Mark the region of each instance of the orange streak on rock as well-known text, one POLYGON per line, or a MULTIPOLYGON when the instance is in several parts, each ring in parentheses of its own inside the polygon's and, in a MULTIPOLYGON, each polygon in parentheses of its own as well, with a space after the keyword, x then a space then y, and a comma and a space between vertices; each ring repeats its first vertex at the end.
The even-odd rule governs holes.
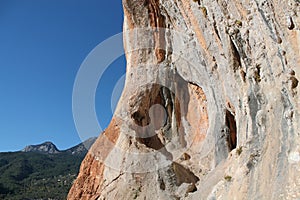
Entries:
MULTIPOLYGON (((206 43, 206 40, 201 29, 200 29, 198 20, 196 18, 193 13, 192 8, 191 10, 190 0, 182 0, 183 10, 185 11, 192 26, 191 26, 194 30, 201 47, 202 47, 204 52, 205 52, 206 56, 212 57, 210 55, 210 54, 207 49, 208 49, 208 47, 206 43)), ((182 13, 182 8, 181 11, 182 13)))
POLYGON ((102 135, 98 138, 83 161, 80 168, 80 172, 71 189, 68 195, 68 200, 91 200, 96 199, 100 196, 103 183, 103 174, 105 167, 104 162, 108 155, 114 147, 115 143, 116 143, 120 133, 119 125, 117 123, 117 119, 113 118, 109 126, 102 135))
POLYGON ((187 118, 191 126, 192 130, 192 134, 194 135, 194 139, 193 142, 198 143, 204 140, 206 136, 206 132, 209 126, 208 114, 207 109, 207 103, 206 97, 201 87, 197 86, 198 85, 189 84, 189 89, 190 99, 188 111, 187 116, 187 118))
POLYGON ((247 17, 247 11, 242 5, 240 1, 236 0, 234 0, 235 7, 236 7, 240 14, 243 20, 245 20, 247 17))

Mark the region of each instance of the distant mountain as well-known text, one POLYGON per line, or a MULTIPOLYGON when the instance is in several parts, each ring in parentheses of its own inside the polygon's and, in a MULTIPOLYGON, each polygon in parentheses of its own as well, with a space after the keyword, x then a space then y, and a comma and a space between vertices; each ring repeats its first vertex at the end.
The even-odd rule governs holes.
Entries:
POLYGON ((39 145, 30 145, 18 152, 0 153, 0 200, 42 200, 46 199, 61 200, 65 200, 72 183, 77 176, 79 169, 81 163, 91 145, 95 142, 96 138, 91 138, 69 149, 61 151, 51 142, 46 142, 39 145))
POLYGON ((23 152, 37 152, 42 153, 55 154, 60 152, 54 144, 50 142, 46 142, 44 143, 43 143, 39 145, 30 145, 25 147, 22 151, 23 152))
POLYGON ((84 154, 84 156, 94 143, 96 141, 97 137, 92 137, 81 143, 75 146, 63 151, 59 150, 58 149, 52 142, 45 142, 41 144, 35 145, 30 145, 21 150, 23 152, 32 152, 41 153, 52 154, 65 153, 69 153, 73 155, 80 155, 84 154))
POLYGON ((73 155, 79 155, 83 154, 85 155, 90 148, 94 143, 96 141, 97 137, 93 137, 91 138, 90 138, 85 141, 84 142, 77 145, 71 148, 64 151, 65 152, 69 153, 73 155))
POLYGON ((22 150, 20 151, 25 152, 32 152, 41 153, 52 154, 65 153, 69 153, 73 155, 85 155, 94 142, 96 141, 97 137, 92 137, 81 143, 77 145, 66 150, 58 150, 58 148, 51 142, 45 142, 41 144, 37 145, 31 145, 27 146, 22 150))

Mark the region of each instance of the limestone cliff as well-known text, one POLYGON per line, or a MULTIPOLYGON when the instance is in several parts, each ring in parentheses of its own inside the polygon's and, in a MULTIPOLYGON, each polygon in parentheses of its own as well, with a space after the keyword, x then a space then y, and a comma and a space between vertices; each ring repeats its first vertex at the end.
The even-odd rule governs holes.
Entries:
POLYGON ((129 199, 295 199, 300 199, 300 87, 298 83, 300 76, 300 2, 296 0, 281 1, 277 0, 229 0, 123 0, 125 18, 124 23, 124 43, 127 60, 127 71, 125 88, 113 118, 109 126, 92 147, 81 166, 80 173, 69 193, 68 199, 98 200, 129 199))

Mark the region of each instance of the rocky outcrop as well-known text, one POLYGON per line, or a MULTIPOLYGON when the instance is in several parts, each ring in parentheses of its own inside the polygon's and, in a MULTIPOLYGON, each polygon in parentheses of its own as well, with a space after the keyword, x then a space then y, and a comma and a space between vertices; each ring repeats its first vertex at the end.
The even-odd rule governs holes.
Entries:
POLYGON ((37 145, 29 145, 25 147, 22 151, 23 152, 34 152, 43 153, 52 154, 56 154, 60 152, 55 145, 51 142, 44 142, 44 143, 37 145))
POLYGON ((189 0, 164 1, 160 0, 123 0, 124 10, 124 43, 127 61, 127 71, 125 88, 111 123, 105 132, 101 134, 82 163, 79 175, 69 193, 68 199, 196 199, 300 199, 300 147, 299 86, 298 82, 300 73, 300 2, 296 0, 278 1, 253 0, 255 1, 189 0))

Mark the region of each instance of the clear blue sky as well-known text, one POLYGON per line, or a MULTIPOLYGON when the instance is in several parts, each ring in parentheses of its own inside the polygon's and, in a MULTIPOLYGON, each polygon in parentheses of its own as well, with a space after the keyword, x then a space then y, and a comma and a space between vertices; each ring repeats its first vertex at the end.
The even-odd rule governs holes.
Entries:
MULTIPOLYGON (((51 141, 57 145, 59 149, 65 149, 81 142, 75 127, 72 114, 72 95, 73 85, 78 69, 85 58, 94 47, 109 37, 122 31, 123 15, 121 0, 115 1, 89 0, 0 0, 0 123, 0 151, 17 151, 30 144, 37 144, 47 141, 51 141)), ((123 56, 112 64, 99 84, 96 101, 97 113, 101 127, 106 127, 111 117, 111 92, 116 82, 125 72, 125 62, 123 56)))

